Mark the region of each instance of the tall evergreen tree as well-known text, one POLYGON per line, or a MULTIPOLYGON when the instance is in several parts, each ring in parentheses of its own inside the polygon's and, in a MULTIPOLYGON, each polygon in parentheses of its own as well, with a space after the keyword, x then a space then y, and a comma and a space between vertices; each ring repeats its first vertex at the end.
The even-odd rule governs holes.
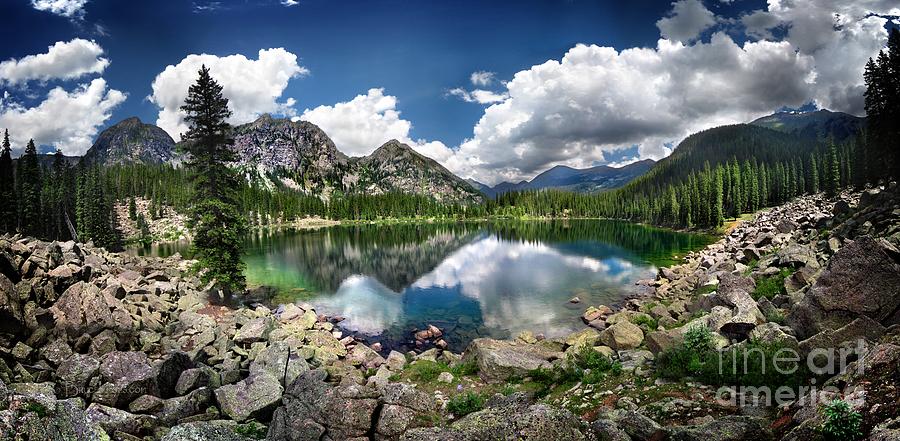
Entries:
POLYGON ((194 232, 194 246, 200 266, 206 269, 204 280, 215 280, 224 288, 242 290, 245 283, 243 272, 244 265, 241 259, 243 238, 246 228, 244 218, 238 208, 237 191, 240 186, 240 176, 226 164, 237 159, 231 148, 233 141, 228 135, 230 128, 226 120, 232 113, 227 107, 228 101, 222 94, 222 87, 210 75, 209 69, 205 65, 200 69, 197 81, 189 87, 188 95, 182 108, 190 130, 181 136, 185 141, 185 151, 189 156, 187 163, 194 186, 196 201, 192 209, 191 222, 194 232))
POLYGON ((23 233, 28 235, 41 237, 43 231, 41 195, 42 189, 41 173, 34 141, 30 140, 27 145, 24 153, 20 158, 16 177, 19 189, 20 213, 20 226, 23 233))
POLYGON ((723 192, 723 172, 721 167, 717 167, 715 173, 713 188, 713 208, 712 212, 713 220, 712 224, 717 227, 723 225, 724 221, 723 192))
POLYGON ((14 174, 13 163, 11 155, 11 147, 8 130, 5 130, 2 148, 0 152, 0 232, 14 232, 17 227, 17 221, 18 217, 17 208, 17 198, 15 192, 14 174))
POLYGON ((827 196, 835 196, 838 192, 840 185, 840 178, 839 159, 837 153, 837 149, 832 139, 828 147, 826 158, 826 165, 825 188, 827 196))

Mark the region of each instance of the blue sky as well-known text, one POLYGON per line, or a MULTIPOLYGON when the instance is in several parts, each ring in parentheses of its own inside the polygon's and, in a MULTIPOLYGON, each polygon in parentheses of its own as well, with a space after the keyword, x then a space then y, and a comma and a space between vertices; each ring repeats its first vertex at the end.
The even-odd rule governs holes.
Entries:
MULTIPOLYGON (((690 131, 807 103, 860 114, 859 83, 852 72, 816 72, 820 87, 803 82, 816 65, 816 57, 854 49, 853 64, 870 56, 881 37, 876 24, 862 23, 875 12, 883 29, 897 12, 897 1, 861 8, 815 2, 824 16, 839 11, 872 38, 848 48, 831 41, 829 22, 800 23, 800 8, 775 11, 759 0, 701 0, 612 2, 598 1, 362 1, 302 0, 288 7, 280 0, 207 1, 5 0, 0 6, 2 47, 0 59, 19 62, 0 69, 0 126, 8 125, 16 141, 27 135, 72 154, 84 151, 92 134, 130 115, 155 124, 169 101, 173 103, 188 80, 190 54, 247 57, 227 65, 240 70, 258 60, 260 50, 283 48, 270 56, 279 67, 257 66, 259 92, 247 87, 248 79, 226 78, 246 95, 232 99, 242 123, 265 110, 310 120, 322 126, 348 154, 366 154, 389 136, 408 142, 457 173, 489 181, 529 177, 556 164, 583 166, 661 156, 690 131), (702 77, 760 78, 741 62, 758 60, 760 51, 767 51, 765 80, 794 87, 778 87, 779 96, 758 98, 771 84, 757 84, 744 91, 727 87, 719 110, 703 93, 688 90, 676 103, 658 101, 663 92, 691 87, 675 84, 684 72, 672 70, 681 63, 695 63, 702 77), (40 74, 46 66, 24 66, 27 56, 48 53, 48 46, 77 40, 92 62, 103 58, 109 62, 65 75, 66 57, 51 57, 50 62, 60 64, 55 74, 40 74), (48 93, 58 87, 70 95, 88 94, 97 104, 82 112, 54 115, 48 93), (78 118, 83 115, 81 129, 51 128, 40 119, 78 118), (167 91, 151 87, 168 65, 181 69, 157 83, 167 91), (713 60, 733 58, 735 72, 723 71, 713 60), (658 109, 661 115, 626 117, 647 108, 658 109), (634 95, 645 87, 662 87, 655 96, 634 95), (472 82, 473 72, 490 72, 489 81, 472 82), (588 71, 579 72, 580 56, 593 63, 588 71), (624 55, 631 48, 644 48, 644 53, 624 55), (264 91, 275 94, 267 99, 253 99, 264 91), (544 86, 557 89, 543 96, 544 86), (841 94, 826 92, 842 86, 841 94)), ((177 120, 159 124, 170 132, 177 131, 177 120)), ((84 66, 85 60, 67 60, 75 66, 84 66)))

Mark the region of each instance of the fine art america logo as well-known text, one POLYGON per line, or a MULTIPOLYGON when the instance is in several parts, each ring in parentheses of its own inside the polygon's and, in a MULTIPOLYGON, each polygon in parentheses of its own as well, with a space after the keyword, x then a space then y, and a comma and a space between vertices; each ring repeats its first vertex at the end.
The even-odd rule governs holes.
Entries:
MULTIPOLYGON (((764 376, 768 368, 785 377, 798 375, 804 372, 812 374, 806 384, 801 384, 794 387, 786 385, 774 388, 767 386, 722 386, 717 390, 716 397, 722 405, 745 406, 786 406, 794 403, 816 405, 821 402, 826 402, 842 392, 839 387, 831 385, 817 385, 817 378, 826 378, 846 373, 849 365, 855 360, 864 358, 868 350, 866 340, 860 339, 853 344, 851 342, 839 348, 814 348, 804 356, 798 351, 792 348, 782 348, 770 354, 756 348, 745 348, 735 351, 719 352, 718 368, 720 374, 739 378, 750 373, 749 366, 753 365, 761 368, 764 376)), ((856 363, 854 370, 857 375, 863 375, 864 363, 856 363)), ((865 394, 852 394, 862 398, 865 394)))

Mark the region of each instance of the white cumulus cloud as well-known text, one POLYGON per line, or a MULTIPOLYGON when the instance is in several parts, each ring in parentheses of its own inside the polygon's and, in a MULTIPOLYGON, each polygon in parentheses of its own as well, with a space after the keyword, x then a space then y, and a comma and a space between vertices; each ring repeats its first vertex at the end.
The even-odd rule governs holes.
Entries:
POLYGON ((324 105, 305 110, 299 118, 317 125, 325 131, 341 151, 350 156, 362 156, 367 155, 389 140, 396 139, 409 145, 420 153, 440 162, 449 160, 453 153, 447 146, 438 141, 416 140, 411 138, 410 133, 412 126, 411 122, 402 118, 397 107, 397 98, 391 95, 386 95, 383 88, 372 88, 364 95, 359 95, 348 101, 329 106, 324 105))
MULTIPOLYGON (((770 0, 767 8, 732 19, 717 17, 696 0, 675 1, 672 12, 658 22, 662 37, 654 48, 634 48, 622 50, 596 45, 576 45, 563 56, 516 73, 501 94, 507 97, 487 107, 468 140, 444 154, 443 164, 458 174, 490 184, 527 179, 557 164, 581 167, 607 162, 604 153, 638 146, 638 159, 661 159, 688 134, 719 125, 745 122, 780 109, 811 103, 823 108, 863 115, 863 69, 866 60, 884 46, 887 36, 884 26, 889 17, 900 14, 896 0, 866 0, 855 2, 835 0, 770 0), (727 32, 716 32, 704 39, 703 33, 720 23, 732 33, 744 32, 752 40, 738 45, 727 32)), ((468 90, 450 93, 474 101, 468 90)))
POLYGON ((70 18, 82 15, 84 6, 89 0, 31 0, 32 7, 37 10, 50 12, 54 14, 70 18))
POLYGON ((156 124, 165 130, 177 141, 187 129, 180 107, 186 98, 189 86, 197 80, 197 73, 204 64, 210 69, 210 74, 223 88, 223 95, 229 99, 229 108, 234 112, 229 122, 233 124, 245 123, 253 120, 263 113, 272 113, 295 116, 294 99, 280 100, 290 80, 308 74, 308 70, 298 64, 297 56, 282 48, 260 49, 256 61, 239 54, 221 57, 207 54, 190 54, 176 65, 170 65, 157 75, 152 84, 152 94, 147 98, 160 108, 156 124))
POLYGON ((102 57, 103 51, 102 47, 93 41, 76 38, 67 42, 60 41, 49 47, 46 53, 25 56, 20 59, 10 59, 0 63, 0 84, 13 85, 20 84, 35 80, 44 81, 55 79, 73 79, 92 74, 102 73, 109 64, 109 60, 102 57))
POLYGON ((700 0, 678 0, 672 4, 673 8, 671 15, 658 20, 656 24, 660 31, 663 38, 675 41, 688 42, 694 40, 705 30, 712 26, 717 22, 714 14, 704 6, 700 0))
POLYGON ((459 98, 466 102, 485 104, 491 104, 503 101, 508 97, 505 93, 499 93, 488 90, 478 89, 470 91, 460 88, 453 88, 448 91, 448 94, 459 98))
POLYGON ((126 99, 126 95, 118 90, 108 88, 105 79, 97 78, 86 84, 81 85, 73 91, 67 91, 59 87, 53 88, 42 102, 34 107, 27 108, 14 101, 6 94, 0 101, 0 127, 9 129, 11 139, 17 150, 21 151, 29 139, 33 138, 38 145, 51 145, 61 149, 66 155, 83 155, 92 144, 99 128, 110 118, 112 110, 126 99))
POLYGON ((495 73, 487 71, 475 71, 470 76, 470 82, 474 85, 480 87, 484 87, 490 85, 495 79, 495 73))

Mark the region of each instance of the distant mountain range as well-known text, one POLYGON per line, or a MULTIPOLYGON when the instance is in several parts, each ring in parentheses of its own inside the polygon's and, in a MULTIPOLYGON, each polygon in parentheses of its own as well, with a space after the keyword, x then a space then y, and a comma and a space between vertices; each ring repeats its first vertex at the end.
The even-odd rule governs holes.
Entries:
POLYGON ((760 118, 750 123, 750 124, 792 134, 802 138, 823 141, 833 135, 835 142, 842 142, 856 135, 866 124, 866 119, 841 112, 833 112, 825 109, 811 112, 781 112, 760 118))
MULTIPOLYGON (((443 202, 476 202, 511 191, 555 189, 587 193, 594 193, 619 188, 642 176, 644 182, 668 181, 683 172, 685 165, 697 170, 706 160, 714 163, 729 159, 753 156, 763 158, 771 151, 788 148, 803 154, 830 136, 840 143, 856 135, 865 125, 865 119, 844 113, 821 110, 806 113, 782 112, 760 118, 750 123, 716 128, 694 134, 684 140, 669 157, 658 163, 648 159, 617 168, 604 165, 581 169, 558 165, 528 180, 515 183, 505 182, 490 186, 471 180, 463 180, 433 160, 420 154, 405 144, 392 139, 366 157, 348 157, 339 151, 327 134, 314 124, 264 115, 252 122, 234 127, 232 135, 239 160, 234 165, 249 179, 270 187, 282 186, 328 199, 334 192, 376 194, 399 192, 426 195, 443 202)), ((183 161, 177 144, 165 131, 154 125, 141 122, 138 118, 128 118, 104 130, 82 159, 83 163, 105 165, 137 163, 177 165, 183 161)), ((41 162, 45 167, 52 164, 52 155, 42 155, 41 162)), ((67 162, 74 163, 79 158, 65 157, 67 162)))
MULTIPOLYGON (((327 198, 337 191, 376 194, 391 192, 402 192, 429 196, 441 202, 456 203, 478 202, 484 199, 480 192, 433 160, 417 153, 407 145, 394 140, 387 142, 369 156, 357 158, 349 158, 337 149, 332 140, 317 126, 309 122, 284 119, 264 115, 256 120, 233 128, 234 148, 239 159, 234 165, 249 179, 270 187, 281 186, 327 198)), ((137 163, 154 164, 170 163, 176 165, 183 161, 178 146, 166 132, 154 125, 142 123, 138 118, 129 118, 104 130, 82 159, 87 163, 107 165, 137 163)))
POLYGON ((517 183, 503 182, 491 187, 473 180, 467 181, 491 198, 501 194, 512 191, 551 189, 564 190, 585 193, 591 193, 609 190, 623 186, 635 178, 645 173, 656 163, 652 159, 647 159, 620 167, 614 167, 603 165, 582 169, 578 169, 560 165, 554 167, 538 175, 530 181, 524 180, 517 183))

